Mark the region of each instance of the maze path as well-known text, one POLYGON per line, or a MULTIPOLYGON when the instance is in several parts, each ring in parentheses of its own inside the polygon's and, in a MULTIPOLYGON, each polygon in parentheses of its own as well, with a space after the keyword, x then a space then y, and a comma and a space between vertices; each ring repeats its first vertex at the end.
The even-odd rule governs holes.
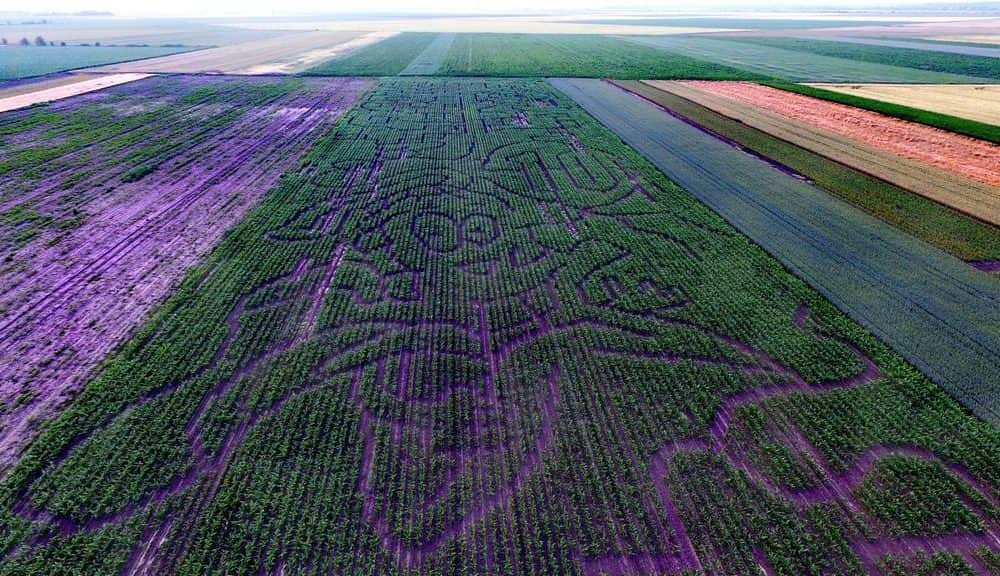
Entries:
MULTIPOLYGON (((72 437, 17 490, 10 511, 33 529, 18 545, 19 554, 55 550, 67 539, 89 539, 139 522, 138 537, 120 562, 124 574, 227 571, 333 573, 650 573, 713 572, 718 558, 693 535, 684 488, 671 477, 679 454, 712 455, 800 515, 816 503, 835 503, 847 528, 865 513, 850 491, 884 457, 898 454, 936 463, 995 508, 995 497, 979 473, 922 446, 872 445, 845 471, 834 472, 799 429, 792 427, 773 438, 815 464, 824 481, 804 491, 782 485, 733 439, 742 430, 737 411, 794 395, 865 391, 894 377, 830 320, 837 313, 821 306, 773 261, 595 127, 592 121, 540 82, 388 80, 357 107, 244 226, 234 231, 198 280, 191 306, 216 293, 228 294, 225 317, 203 329, 173 322, 181 307, 148 332, 140 351, 155 350, 190 332, 209 335, 217 345, 178 380, 144 382, 124 406, 72 437), (100 479, 100 465, 79 457, 118 437, 147 434, 136 415, 170 402, 184 415, 176 425, 186 466, 159 484, 128 476, 100 479), (92 497, 112 501, 110 514, 69 501, 59 479, 90 478, 98 483, 92 497), (322 397, 322 430, 290 427, 310 400, 322 397), (340 452, 333 460, 299 450, 319 434, 320 445, 340 452), (138 497, 118 497, 114 490, 131 481, 149 483, 138 497), (273 454, 257 453, 282 437, 273 454)), ((975 498, 963 501, 990 529, 987 534, 845 541, 845 551, 818 549, 810 553, 872 568, 888 553, 941 548, 961 554, 972 567, 980 544, 995 551, 995 529, 975 498)), ((755 543, 743 560, 776 574, 780 565, 755 543)))

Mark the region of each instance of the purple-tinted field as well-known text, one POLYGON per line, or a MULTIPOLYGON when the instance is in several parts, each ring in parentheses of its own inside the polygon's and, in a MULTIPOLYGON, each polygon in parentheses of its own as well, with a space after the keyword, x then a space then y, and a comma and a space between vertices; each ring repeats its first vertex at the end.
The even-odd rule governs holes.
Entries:
POLYGON ((113 354, 72 404, 36 437, 0 486, 0 575, 49 573, 51 566, 86 574, 367 574, 768 575, 991 574, 1000 559, 1000 430, 975 418, 922 376, 543 81, 386 79, 370 92, 234 227, 121 353, 113 354))
POLYGON ((21 447, 33 436, 32 430, 74 394, 100 361, 117 346, 233 223, 239 221, 260 198, 370 85, 369 81, 348 79, 283 81, 239 78, 172 77, 155 78, 0 117, 0 403, 7 407, 0 433, 0 469, 6 468, 21 447))

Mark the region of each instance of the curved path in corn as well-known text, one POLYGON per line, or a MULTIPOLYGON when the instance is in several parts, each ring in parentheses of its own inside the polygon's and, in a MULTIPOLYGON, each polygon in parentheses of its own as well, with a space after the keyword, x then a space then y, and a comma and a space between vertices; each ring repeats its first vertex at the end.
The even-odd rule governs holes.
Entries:
POLYGON ((712 208, 859 323, 879 337, 978 416, 1000 426, 1000 282, 858 210, 811 185, 797 179, 691 125, 651 103, 605 82, 585 79, 555 79, 550 81, 647 158, 678 184, 712 208))

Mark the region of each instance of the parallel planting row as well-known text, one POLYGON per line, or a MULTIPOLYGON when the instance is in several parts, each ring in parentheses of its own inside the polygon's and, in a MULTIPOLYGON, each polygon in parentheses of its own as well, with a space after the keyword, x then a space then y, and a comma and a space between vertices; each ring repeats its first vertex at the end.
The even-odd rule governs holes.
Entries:
POLYGON ((328 62, 309 70, 308 75, 360 76, 417 75, 514 77, 553 77, 680 78, 717 79, 754 79, 762 76, 725 65, 659 50, 608 36, 593 35, 541 34, 452 34, 404 33, 385 40, 346 57, 328 62))
MULTIPOLYGON (((897 62, 890 58, 873 61, 855 59, 847 55, 848 49, 844 49, 844 54, 827 55, 758 43, 741 42, 731 37, 699 35, 662 35, 658 36, 626 36, 627 40, 673 53, 681 54, 792 82, 885 82, 908 83, 961 83, 972 84, 988 82, 992 79, 965 74, 924 69, 906 66, 912 61, 897 62)), ((921 51, 907 51, 923 55, 921 51)))
POLYGON ((229 78, 175 77, 146 79, 43 106, 0 115, 0 301, 0 402, 4 406, 0 443, 0 470, 6 469, 37 426, 77 393, 96 365, 127 336, 229 227, 240 220, 335 120, 371 83, 357 80, 260 80, 229 78))
POLYGON ((733 42, 750 44, 823 56, 841 58, 859 62, 866 62, 976 77, 988 81, 1000 81, 1000 58, 976 55, 950 53, 891 46, 880 46, 846 42, 797 38, 771 37, 734 37, 733 42))
POLYGON ((780 88, 847 104, 1000 144, 1000 127, 931 106, 936 112, 922 109, 919 102, 903 102, 918 108, 792 83, 788 81, 864 82, 935 83, 965 83, 970 88, 990 79, 919 69, 919 61, 911 62, 917 69, 880 62, 871 63, 737 41, 727 37, 687 36, 644 36, 620 37, 589 35, 535 34, 460 34, 404 33, 307 70, 307 75, 358 76, 407 75, 537 77, 594 77, 624 79, 688 79, 755 80, 780 88))
POLYGON ((219 245, 206 262, 31 447, 0 488, 0 574, 33 574, 56 565, 69 573, 283 574, 642 574, 696 572, 732 574, 865 574, 883 568, 916 571, 941 562, 983 575, 1000 563, 997 490, 1000 485, 1000 430, 968 416, 956 403, 570 102, 539 80, 384 80, 344 118, 219 245))
POLYGON ((679 92, 701 94, 695 88, 679 83, 664 83, 629 81, 616 81, 617 85, 660 106, 724 139, 801 175, 842 199, 910 234, 967 261, 980 262, 1000 261, 1000 228, 954 210, 869 174, 863 165, 856 169, 752 126, 738 118, 731 117, 682 96, 679 92))

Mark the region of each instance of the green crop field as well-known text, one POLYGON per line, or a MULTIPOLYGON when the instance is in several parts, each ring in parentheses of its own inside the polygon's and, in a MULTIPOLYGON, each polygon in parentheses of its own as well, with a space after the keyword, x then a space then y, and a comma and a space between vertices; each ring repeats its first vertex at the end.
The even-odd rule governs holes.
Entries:
POLYGON ((1000 81, 1000 58, 984 56, 938 52, 897 47, 868 45, 858 43, 774 37, 741 37, 732 39, 737 42, 840 58, 854 61, 882 64, 968 76, 978 78, 984 81, 1000 81))
POLYGON ((764 76, 709 61, 666 52, 608 36, 552 34, 448 34, 404 33, 380 42, 341 59, 337 59, 312 68, 306 73, 312 75, 364 75, 368 76, 415 75, 511 77, 548 77, 559 76, 631 78, 760 79, 764 76))
POLYGON ((999 513, 1000 429, 975 417, 734 228, 545 81, 526 79, 384 79, 338 122, 222 241, 25 452, 0 486, 0 574, 622 574, 689 573, 864 574, 876 565, 998 562, 992 531, 999 513), (951 538, 964 544, 942 557, 921 554, 951 538))
POLYGON ((667 54, 661 51, 607 36, 547 34, 462 34, 457 36, 438 72, 442 75, 461 76, 546 77, 558 76, 581 77, 735 79, 751 79, 759 76, 738 70, 732 67, 678 54, 667 54))
POLYGON ((399 74, 433 42, 438 35, 430 33, 402 33, 383 40, 338 59, 331 60, 307 70, 305 75, 356 76, 387 76, 399 74))
POLYGON ((399 74, 403 76, 432 75, 437 72, 455 38, 455 34, 439 34, 433 41, 428 44, 426 48, 415 57, 399 74))
POLYGON ((984 79, 966 75, 911 68, 900 65, 860 61, 852 59, 810 53, 764 45, 739 42, 732 38, 701 36, 678 35, 674 36, 627 36, 629 40, 669 52, 699 58, 778 79, 795 82, 860 82, 925 83, 983 83, 984 79))
POLYGON ((33 46, 29 47, 9 46, 0 48, 0 80, 9 80, 42 75, 81 68, 148 58, 193 50, 189 47, 167 47, 145 46, 126 47, 96 46, 33 46))

